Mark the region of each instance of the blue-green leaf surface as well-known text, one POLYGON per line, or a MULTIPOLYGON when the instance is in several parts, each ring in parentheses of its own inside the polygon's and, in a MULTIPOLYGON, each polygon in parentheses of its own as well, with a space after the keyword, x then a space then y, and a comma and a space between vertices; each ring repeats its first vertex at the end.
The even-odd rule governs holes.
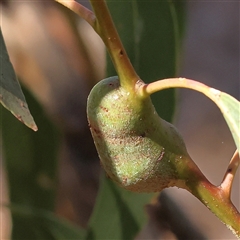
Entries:
POLYGON ((223 92, 219 92, 217 95, 215 102, 217 104, 221 111, 226 121, 231 132, 237 148, 239 153, 240 151, 240 102, 229 94, 223 92))

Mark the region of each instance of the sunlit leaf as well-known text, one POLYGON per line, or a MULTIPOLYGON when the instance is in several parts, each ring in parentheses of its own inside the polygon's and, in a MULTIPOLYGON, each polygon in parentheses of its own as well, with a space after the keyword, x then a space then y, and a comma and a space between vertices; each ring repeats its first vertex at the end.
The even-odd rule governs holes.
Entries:
POLYGON ((221 111, 226 121, 231 132, 236 145, 239 153, 240 151, 240 102, 233 97, 228 94, 223 92, 219 92, 219 94, 217 94, 215 103, 217 104, 221 111))
POLYGON ((36 131, 37 127, 28 108, 25 98, 22 92, 21 88, 17 79, 12 65, 9 59, 8 53, 4 41, 2 33, 0 28, 0 101, 4 107, 5 107, 19 120, 29 127, 36 131))

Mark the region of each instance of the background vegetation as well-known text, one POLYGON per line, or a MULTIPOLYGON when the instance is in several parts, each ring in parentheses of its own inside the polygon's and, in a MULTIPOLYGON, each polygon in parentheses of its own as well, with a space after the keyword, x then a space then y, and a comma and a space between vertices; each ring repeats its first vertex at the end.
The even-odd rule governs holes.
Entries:
MULTIPOLYGON (((44 72, 46 80, 53 76, 50 85, 52 98, 41 102, 41 97, 30 81, 25 83, 41 104, 41 107, 25 89, 24 92, 32 114, 40 130, 36 134, 17 121, 6 111, 1 109, 2 125, 2 132, 4 144, 5 167, 7 171, 10 190, 11 209, 13 214, 13 238, 53 239, 73 238, 104 239, 131 239, 136 235, 146 221, 146 215, 142 207, 154 196, 145 194, 134 194, 120 189, 102 174, 99 192, 93 213, 90 220, 87 231, 71 225, 53 214, 56 210, 56 196, 59 185, 59 164, 65 156, 68 161, 73 161, 73 166, 89 168, 96 163, 96 154, 92 144, 90 151, 85 151, 89 136, 86 132, 87 126, 84 111, 88 92, 92 86, 100 78, 98 74, 81 74, 70 64, 75 75, 64 75, 65 81, 59 78, 60 73, 47 72, 44 64, 44 72), (68 85, 72 80, 73 84, 80 79, 81 83, 72 94, 68 85), (79 123, 83 124, 81 128, 73 129, 79 123), (74 100, 70 98, 74 94, 74 100), (80 109, 78 114, 74 113, 80 109), (60 149, 65 149, 64 153, 60 149)), ((178 64, 180 40, 183 33, 184 19, 184 3, 161 2, 149 1, 148 3, 139 1, 123 2, 116 7, 117 3, 109 1, 109 7, 126 49, 139 75, 146 81, 175 76, 178 64), (120 13, 124 11, 124 19, 120 13)), ((154 103, 161 116, 170 121, 173 116, 175 93, 171 90, 154 96, 154 103)), ((84 49, 81 39, 85 33, 80 31, 80 35, 76 35, 77 23, 76 17, 71 13, 50 2, 42 8, 43 12, 50 9, 57 9, 64 22, 68 24, 69 29, 77 43, 77 48, 84 49)), ((106 76, 115 75, 111 64, 108 60, 106 76)), ((55 62, 50 62, 50 70, 61 71, 55 62)), ((94 68, 89 55, 89 73, 94 68)), ((85 185, 82 192, 88 192, 85 185)), ((78 66, 86 66, 86 62, 78 66)), ((4 6, 6 11, 9 6, 4 6)), ((20 77, 24 80, 24 74, 20 77)), ((67 47, 71 47, 68 42, 67 47)))

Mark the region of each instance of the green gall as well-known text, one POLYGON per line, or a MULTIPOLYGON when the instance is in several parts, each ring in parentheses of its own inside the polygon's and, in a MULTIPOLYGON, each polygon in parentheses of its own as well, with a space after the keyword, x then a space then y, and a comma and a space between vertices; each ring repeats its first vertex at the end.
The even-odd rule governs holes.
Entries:
POLYGON ((131 93, 125 90, 120 84, 118 77, 111 77, 101 81, 95 85, 88 97, 87 110, 88 119, 91 132, 103 167, 110 178, 126 189, 137 192, 155 192, 160 191, 164 188, 175 185, 178 180, 178 172, 174 163, 181 160, 182 156, 188 156, 184 142, 173 126, 159 117, 151 101, 150 97, 143 98, 135 92, 131 93))

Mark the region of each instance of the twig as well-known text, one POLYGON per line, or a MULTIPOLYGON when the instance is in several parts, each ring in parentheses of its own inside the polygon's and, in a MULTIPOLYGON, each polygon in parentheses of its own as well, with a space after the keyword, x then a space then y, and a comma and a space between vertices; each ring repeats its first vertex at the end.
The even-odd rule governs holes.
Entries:
POLYGON ((236 150, 230 162, 227 170, 224 177, 222 182, 220 186, 218 187, 220 188, 224 191, 226 195, 229 199, 230 201, 231 193, 231 192, 233 180, 235 176, 237 170, 240 164, 240 159, 238 151, 236 150))
POLYGON ((239 150, 240 148, 240 144, 239 140, 240 136, 240 128, 239 121, 236 121, 236 118, 229 114, 229 106, 234 109, 238 115, 240 105, 239 101, 230 95, 208 86, 200 82, 194 80, 183 78, 170 78, 156 81, 148 84, 144 84, 140 81, 136 86, 136 90, 141 97, 144 98, 156 92, 164 89, 173 88, 186 88, 194 90, 200 92, 205 95, 210 99, 218 106, 224 117, 229 127, 233 137, 236 145, 239 150))
POLYGON ((70 9, 76 13, 88 22, 102 39, 110 55, 116 70, 118 74, 121 86, 131 92, 135 92, 135 84, 139 79, 139 77, 135 71, 131 63, 123 46, 114 24, 106 4, 105 0, 97 0, 99 1, 90 0, 92 6, 94 10, 95 15, 89 10, 80 4, 74 1, 55 0, 70 9))
POLYGON ((209 182, 197 166, 191 159, 190 157, 183 157, 180 161, 176 162, 175 166, 178 171, 179 177, 185 183, 179 182, 176 187, 184 188, 195 196, 221 220, 239 239, 240 237, 240 214, 237 209, 232 203, 229 198, 222 189, 216 186, 209 182))
POLYGON ((95 26, 96 18, 93 12, 87 8, 77 2, 73 0, 54 0, 57 2, 68 8, 74 12, 85 20, 95 29, 95 26))

